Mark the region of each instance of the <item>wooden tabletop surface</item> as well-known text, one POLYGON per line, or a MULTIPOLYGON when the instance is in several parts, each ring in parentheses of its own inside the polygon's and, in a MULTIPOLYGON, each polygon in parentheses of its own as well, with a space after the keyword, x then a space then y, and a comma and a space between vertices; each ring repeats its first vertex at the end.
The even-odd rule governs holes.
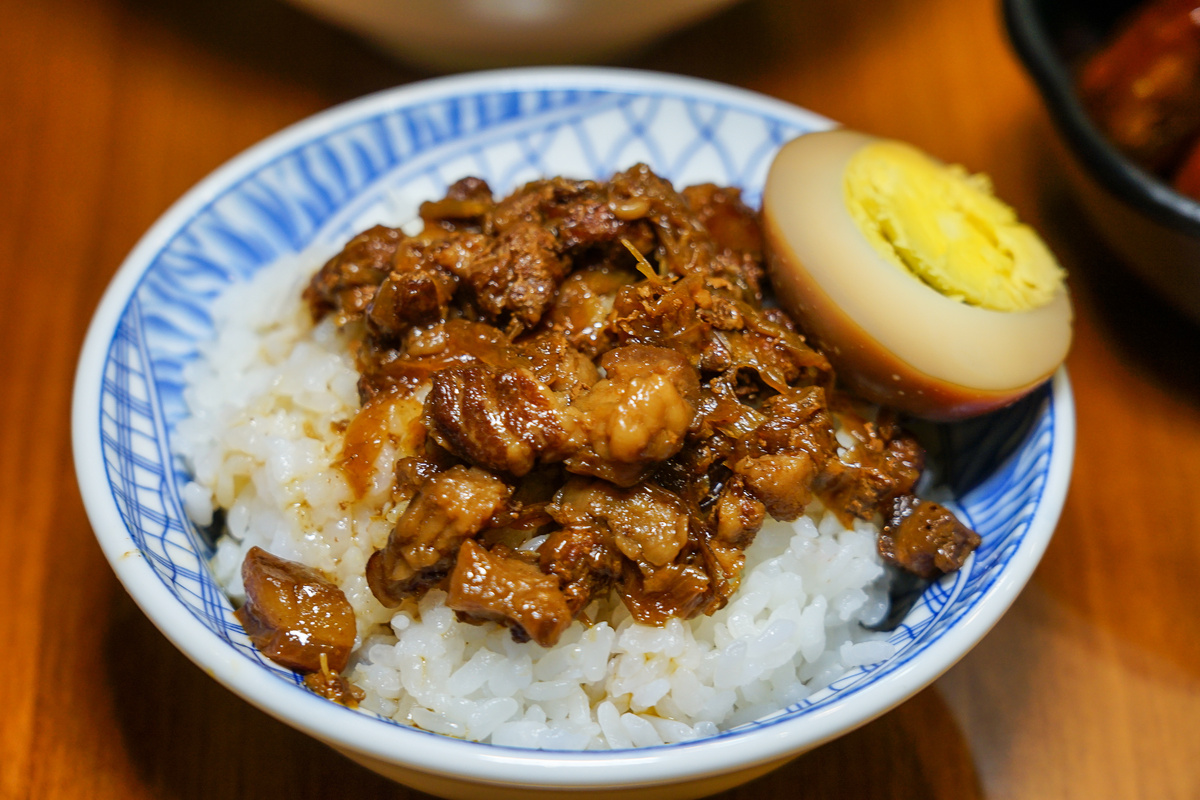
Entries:
MULTIPOLYGON (((991 174, 1000 194, 1041 230, 1070 271, 1076 306, 1076 339, 1068 363, 1078 406, 1078 444, 1073 482, 1058 531, 1031 583, 992 633, 942 679, 891 713, 724 798, 1200 798, 1200 529, 1193 506, 1200 483, 1200 332, 1151 299, 1111 258, 1071 203, 1049 120, 1008 47, 994 0, 749 0, 623 63, 719 80, 799 104, 861 129, 906 139, 942 157, 991 174)), ((277 129, 344 100, 423 77, 349 36, 274 0, 11 0, 0 4, 0 364, 0 520, 0 644, 0 798, 418 798, 246 705, 192 665, 145 619, 119 585, 94 540, 73 475, 68 418, 73 372, 87 322, 108 280, 139 236, 179 195, 221 163, 277 129)))

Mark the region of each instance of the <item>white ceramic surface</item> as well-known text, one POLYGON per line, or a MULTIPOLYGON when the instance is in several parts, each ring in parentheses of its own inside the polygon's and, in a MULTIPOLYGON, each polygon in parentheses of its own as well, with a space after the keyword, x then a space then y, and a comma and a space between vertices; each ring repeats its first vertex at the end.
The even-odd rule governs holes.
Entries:
POLYGON ((171 429, 183 414, 180 371, 212 328, 208 309, 216 294, 280 256, 339 241, 371 222, 414 219, 417 205, 466 174, 480 174, 499 193, 546 173, 602 178, 640 159, 681 186, 703 180, 743 187, 748 202, 757 204, 772 155, 785 140, 831 124, 817 115, 759 95, 696 80, 630 71, 576 68, 502 71, 431 81, 363 98, 299 123, 238 156, 185 195, 153 226, 120 268, 96 312, 79 362, 73 408, 73 441, 79 483, 96 536, 119 579, 158 628, 200 667, 245 700, 383 774, 446 797, 477 797, 486 785, 500 798, 554 789, 625 797, 696 797, 736 785, 878 716, 926 686, 965 654, 1004 613, 1031 575, 1051 536, 1067 489, 1074 446, 1074 410, 1066 373, 1018 405, 982 420, 938 429, 937 442, 956 511, 984 537, 982 545, 963 570, 930 586, 891 637, 899 652, 888 661, 859 668, 825 689, 772 717, 702 741, 644 749, 603 752, 542 752, 464 742, 430 734, 338 706, 303 690, 296 676, 264 659, 251 647, 206 567, 212 545, 186 521, 178 495, 187 473, 170 448, 171 429))

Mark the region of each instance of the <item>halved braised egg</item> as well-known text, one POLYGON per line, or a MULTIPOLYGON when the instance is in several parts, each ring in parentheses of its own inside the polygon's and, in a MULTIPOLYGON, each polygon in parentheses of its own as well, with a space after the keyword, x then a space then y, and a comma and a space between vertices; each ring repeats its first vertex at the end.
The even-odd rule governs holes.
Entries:
POLYGON ((939 162, 912 146, 843 129, 803 135, 782 147, 770 169, 762 202, 770 271, 779 303, 830 358, 843 386, 868 399, 937 421, 963 419, 1010 404, 1043 383, 1064 360, 1071 341, 1072 311, 1061 267, 1034 230, 992 194, 988 178, 939 162))

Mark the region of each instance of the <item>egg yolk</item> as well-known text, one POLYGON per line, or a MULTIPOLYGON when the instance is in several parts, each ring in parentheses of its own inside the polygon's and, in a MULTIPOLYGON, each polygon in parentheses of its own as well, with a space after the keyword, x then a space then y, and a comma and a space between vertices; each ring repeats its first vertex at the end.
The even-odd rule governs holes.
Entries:
POLYGON ((885 260, 949 298, 993 311, 1023 311, 1047 305, 1064 283, 1064 272, 1033 229, 1019 221, 1014 210, 994 196, 987 175, 972 175, 958 165, 948 166, 933 160, 917 149, 896 141, 878 141, 861 148, 847 163, 844 180, 845 205, 862 234, 885 260))

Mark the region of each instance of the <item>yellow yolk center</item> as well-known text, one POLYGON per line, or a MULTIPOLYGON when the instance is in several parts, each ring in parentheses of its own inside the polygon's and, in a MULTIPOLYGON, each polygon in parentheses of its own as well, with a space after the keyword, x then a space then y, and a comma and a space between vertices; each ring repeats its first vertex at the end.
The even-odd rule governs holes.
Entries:
POLYGON ((864 146, 851 158, 845 171, 844 192, 846 207, 860 230, 880 256, 945 296, 974 306, 997 311, 1025 311, 1047 305, 1064 281, 1064 272, 1035 231, 1019 221, 1014 210, 994 196, 987 175, 970 175, 962 167, 942 165, 911 146, 892 141, 880 141, 864 146))

